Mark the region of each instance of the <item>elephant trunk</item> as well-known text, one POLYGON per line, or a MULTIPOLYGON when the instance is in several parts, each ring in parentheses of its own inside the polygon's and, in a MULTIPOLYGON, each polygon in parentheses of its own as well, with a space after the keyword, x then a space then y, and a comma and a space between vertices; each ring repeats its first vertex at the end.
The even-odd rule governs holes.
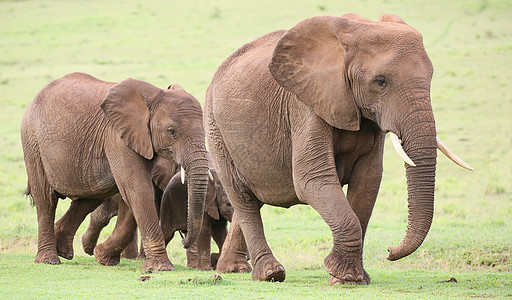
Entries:
POLYGON ((202 143, 203 147, 194 152, 183 161, 183 166, 186 173, 188 200, 187 236, 181 241, 185 248, 189 248, 195 241, 199 235, 201 229, 203 217, 209 175, 208 174, 209 169, 206 155, 206 151, 204 147, 204 143, 202 143))
POLYGON ((426 97, 427 105, 429 109, 425 109, 425 103, 422 101, 415 103, 421 105, 423 109, 416 108, 416 112, 412 114, 405 124, 402 136, 402 141, 403 147, 406 153, 417 166, 411 166, 405 163, 408 194, 408 224, 406 234, 399 246, 388 248, 389 254, 387 258, 392 261, 402 258, 412 253, 421 245, 429 231, 432 222, 434 209, 434 194, 435 182, 436 160, 437 155, 436 146, 436 132, 433 114, 430 105, 430 98, 426 97))

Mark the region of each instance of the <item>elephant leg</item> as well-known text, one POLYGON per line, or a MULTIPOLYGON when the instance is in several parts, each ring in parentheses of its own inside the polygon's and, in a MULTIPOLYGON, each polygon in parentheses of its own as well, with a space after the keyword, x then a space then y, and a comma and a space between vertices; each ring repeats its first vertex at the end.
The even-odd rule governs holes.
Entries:
POLYGON ((137 259, 139 254, 138 245, 138 243, 137 228, 136 228, 133 235, 133 238, 122 252, 121 257, 129 259, 137 259))
POLYGON ((308 202, 321 216, 331 229, 333 236, 333 247, 329 255, 325 258, 324 263, 326 270, 331 275, 330 284, 338 283, 349 284, 355 283, 364 284, 364 271, 362 261, 362 245, 361 228, 358 220, 355 214, 352 210, 347 200, 340 189, 341 194, 336 197, 315 200, 308 202))
POLYGON ((210 258, 211 248, 211 226, 210 217, 205 213, 203 218, 203 222, 201 230, 199 235, 196 241, 191 248, 187 249, 187 266, 191 268, 196 268, 199 270, 211 270, 211 262, 210 258))
POLYGON ((55 212, 57 206, 58 198, 53 191, 47 180, 39 153, 32 148, 27 146, 25 150, 25 161, 28 178, 28 183, 27 192, 31 194, 37 211, 38 231, 38 250, 34 261, 37 263, 60 264, 60 260, 58 256, 54 231, 55 212))
MULTIPOLYGON (((233 219, 218 265, 218 272, 231 272, 236 271, 240 264, 247 263, 246 258, 245 242, 246 240, 253 267, 252 279, 262 281, 285 281, 285 269, 275 258, 265 239, 262 221, 260 213, 261 203, 258 199, 249 192, 247 188, 243 187, 240 180, 237 186, 232 185, 232 180, 222 181, 225 191, 234 209, 233 219)), ((224 172, 223 164, 219 163, 218 168, 224 176, 231 173, 233 177, 236 172, 229 172, 229 168, 224 172)))
MULTIPOLYGON (((132 150, 125 146, 124 142, 120 141, 118 143, 114 143, 105 151, 107 155, 115 181, 124 202, 130 207, 130 217, 136 219, 131 227, 123 227, 124 238, 118 238, 123 241, 123 247, 120 249, 119 254, 124 249, 133 238, 136 225, 139 229, 146 258, 142 265, 142 269, 146 271, 164 271, 175 270, 167 255, 165 247, 163 235, 159 222, 154 202, 154 195, 153 186, 149 169, 149 163, 145 160, 141 160, 140 156, 132 150)), ((94 249, 95 257, 98 248, 100 244, 94 249)), ((120 246, 112 245, 116 247, 120 246)))
POLYGON ((133 239, 137 224, 133 215, 130 209, 125 202, 120 200, 118 210, 118 218, 114 229, 111 235, 105 241, 94 248, 94 255, 100 264, 110 266, 119 264, 121 253, 133 239))
POLYGON ((119 201, 122 201, 121 196, 118 194, 107 198, 102 202, 100 206, 91 213, 90 218, 90 222, 88 227, 81 240, 84 252, 90 255, 93 255, 94 248, 95 248, 102 229, 107 226, 112 218, 118 214, 118 209, 119 201))
POLYGON ((236 210, 233 214, 232 221, 228 231, 227 236, 222 247, 221 253, 217 263, 217 271, 221 273, 247 273, 252 271, 252 266, 248 263, 246 254, 248 250, 240 225, 237 218, 236 210))
MULTIPOLYGON (((359 158, 352 170, 348 185, 347 198, 353 210, 360 222, 362 234, 362 248, 364 248, 364 242, 366 230, 376 201, 382 177, 382 166, 384 137, 378 139, 373 148, 368 154, 359 158)), ((363 284, 369 284, 371 280, 368 273, 364 271, 363 284)), ((338 278, 331 276, 330 281, 331 284, 341 283, 338 278)))
POLYGON ((211 253, 211 265, 212 269, 216 269, 217 267, 217 263, 221 254, 222 254, 222 249, 224 242, 226 239, 228 231, 227 228, 227 220, 223 219, 222 220, 222 216, 221 219, 217 221, 213 222, 211 232, 213 240, 214 240, 218 247, 219 251, 218 253, 211 253))
POLYGON ((238 213, 241 229, 246 240, 253 267, 252 279, 262 281, 276 281, 281 282, 285 280, 285 269, 275 258, 269 246, 266 241, 260 211, 261 205, 252 197, 246 194, 244 194, 243 206, 233 206, 238 213))
POLYGON ((301 201, 308 204, 317 211, 332 231, 333 239, 333 248, 329 255, 325 258, 324 263, 327 272, 332 276, 347 284, 357 283, 363 284, 364 274, 362 256, 362 234, 360 222, 349 203, 342 189, 336 167, 336 163, 333 153, 332 137, 325 128, 326 124, 315 118, 303 118, 304 124, 297 125, 297 130, 293 132, 292 141, 293 145, 301 145, 292 149, 292 163, 293 181, 296 194, 301 201))
MULTIPOLYGON (((218 260, 217 267, 217 271, 221 273, 250 273, 252 269, 247 260, 247 247, 238 218, 236 211, 234 211, 230 227, 222 249, 222 253, 218 260)), ((208 110, 205 121, 211 126, 204 126, 208 128, 207 137, 208 144, 212 152, 216 154, 212 157, 218 174, 227 196, 231 204, 234 196, 227 193, 229 189, 233 190, 231 176, 236 173, 232 160, 222 139, 222 135, 216 126, 212 110, 208 110)), ((207 101, 206 105, 211 105, 207 101)))
POLYGON ((76 232, 79 227, 87 215, 96 209, 102 201, 102 199, 98 200, 93 199, 81 198, 82 199, 72 200, 69 208, 66 212, 55 224, 55 234, 57 246, 57 252, 59 256, 69 260, 73 259, 74 254, 73 245, 73 240, 76 232))

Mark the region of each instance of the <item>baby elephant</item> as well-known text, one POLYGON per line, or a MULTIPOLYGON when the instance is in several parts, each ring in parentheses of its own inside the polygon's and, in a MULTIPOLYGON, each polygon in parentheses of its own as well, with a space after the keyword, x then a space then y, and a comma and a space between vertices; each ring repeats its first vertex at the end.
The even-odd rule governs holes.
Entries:
MULTIPOLYGON (((208 270, 215 269, 224 242, 227 236, 227 221, 232 221, 233 209, 215 171, 211 170, 213 181, 209 181, 205 205, 205 210, 203 218, 203 224, 198 238, 194 244, 187 251, 187 266, 201 270, 208 270), (213 238, 219 249, 219 253, 211 253, 211 238, 213 238)), ((161 225, 166 246, 174 235, 176 231, 187 232, 187 186, 178 173, 174 175, 165 190, 162 199, 160 210, 160 215, 161 225)))
MULTIPOLYGON (((227 221, 232 221, 233 209, 227 198, 223 188, 215 171, 211 170, 213 180, 208 183, 203 224, 198 239, 187 251, 187 266, 203 270, 215 269, 220 253, 210 253, 211 240, 212 236, 220 251, 227 235, 227 221)), ((159 215, 166 245, 171 241, 176 231, 187 233, 187 206, 188 200, 186 183, 182 184, 180 173, 175 174, 171 179, 160 170, 153 170, 153 180, 155 184, 155 195, 162 195, 160 204, 156 197, 155 202, 159 215), (165 193, 159 188, 166 185, 165 193), (163 176, 154 176, 160 174, 163 176)), ((91 215, 91 221, 82 239, 82 245, 86 253, 92 254, 101 230, 108 224, 111 218, 117 214, 117 204, 121 199, 117 195, 106 199, 91 215)), ((123 251, 123 257, 134 259, 137 255, 137 242, 135 238, 123 251)), ((162 169, 166 169, 165 161, 158 166, 162 169)), ((145 256, 142 248, 139 257, 145 256)), ((168 175, 174 172, 167 172, 168 175)))

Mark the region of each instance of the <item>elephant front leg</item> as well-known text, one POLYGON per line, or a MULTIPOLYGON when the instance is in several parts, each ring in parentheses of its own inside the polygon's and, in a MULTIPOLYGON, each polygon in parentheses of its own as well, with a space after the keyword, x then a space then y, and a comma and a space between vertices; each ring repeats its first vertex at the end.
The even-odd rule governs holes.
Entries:
MULTIPOLYGON (((362 248, 364 248, 364 242, 366 230, 375 204, 379 189, 382 176, 383 145, 384 141, 383 133, 380 133, 381 137, 377 139, 371 151, 366 155, 359 157, 351 172, 351 176, 348 180, 348 185, 347 198, 354 212, 359 220, 362 232, 362 248)), ((368 273, 364 270, 363 284, 369 284, 371 280, 368 273)), ((343 283, 340 279, 331 276, 330 283, 333 284, 343 283)))
POLYGON ((356 215, 352 210, 340 187, 338 195, 326 196, 322 199, 318 199, 310 200, 309 204, 318 212, 331 229, 333 236, 333 247, 331 253, 324 259, 324 265, 327 271, 332 276, 329 280, 330 284, 335 284, 339 283, 346 284, 365 284, 365 274, 362 261, 362 236, 361 227, 356 215))
MULTIPOLYGON (((124 143, 117 143, 106 150, 107 157, 109 161, 115 181, 123 201, 119 202, 119 209, 118 222, 121 215, 121 207, 128 205, 129 217, 125 221, 130 226, 124 226, 120 227, 119 234, 113 239, 111 244, 114 248, 116 254, 121 252, 133 238, 136 226, 139 229, 146 258, 141 266, 144 271, 166 271, 175 270, 167 255, 165 247, 163 235, 159 222, 154 202, 154 192, 149 171, 149 166, 147 161, 141 159, 135 152, 124 145, 124 143)), ((95 257, 97 252, 99 245, 94 249, 95 257)), ((106 247, 102 247, 101 251, 107 251, 106 247)), ((115 237, 113 232, 111 237, 115 237)))
POLYGON ((298 128, 301 129, 293 134, 293 145, 302 145, 294 148, 292 158, 292 167, 293 181, 296 194, 301 201, 308 204, 316 210, 331 229, 333 237, 333 248, 329 255, 325 258, 324 263, 327 272, 340 283, 349 284, 364 284, 364 274, 362 258, 362 232, 360 223, 343 192, 338 176, 333 152, 331 136, 323 130, 325 125, 317 124, 316 119, 305 119, 311 121, 311 124, 298 128))

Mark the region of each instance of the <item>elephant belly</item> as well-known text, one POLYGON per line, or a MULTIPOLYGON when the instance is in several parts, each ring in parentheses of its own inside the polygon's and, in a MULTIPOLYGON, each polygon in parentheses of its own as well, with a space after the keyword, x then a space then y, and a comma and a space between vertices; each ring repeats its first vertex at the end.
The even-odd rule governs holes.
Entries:
POLYGON ((116 184, 105 155, 102 148, 98 147, 94 136, 84 135, 82 139, 70 138, 70 135, 56 129, 51 136, 39 140, 39 149, 46 176, 53 189, 61 195, 74 199, 77 198, 101 198, 112 195, 117 192, 116 184))
POLYGON ((222 135, 224 142, 237 170, 238 179, 246 187, 263 203, 276 206, 287 207, 301 203, 296 196, 293 182, 291 160, 291 145, 290 140, 284 128, 277 128, 278 124, 270 120, 271 118, 251 117, 256 111, 264 115, 266 110, 260 103, 246 99, 232 99, 227 100, 215 99, 214 113, 217 125, 222 135))
POLYGON ((117 192, 117 188, 113 176, 108 167, 108 162, 105 167, 105 163, 97 160, 84 165, 80 164, 80 160, 55 161, 53 156, 42 160, 45 167, 45 172, 52 188, 61 195, 72 199, 83 198, 103 198, 111 195, 117 192))

